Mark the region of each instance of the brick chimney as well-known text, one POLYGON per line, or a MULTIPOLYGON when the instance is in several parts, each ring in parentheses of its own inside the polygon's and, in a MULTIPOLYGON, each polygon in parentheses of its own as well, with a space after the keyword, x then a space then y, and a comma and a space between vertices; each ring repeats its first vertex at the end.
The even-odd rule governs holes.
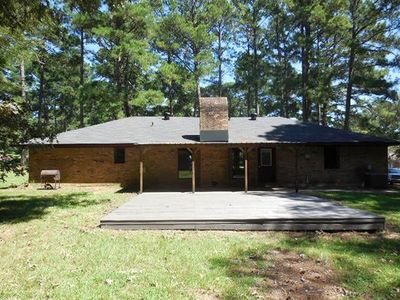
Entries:
POLYGON ((226 97, 205 97, 200 99, 200 141, 205 142, 228 142, 228 102, 226 97))

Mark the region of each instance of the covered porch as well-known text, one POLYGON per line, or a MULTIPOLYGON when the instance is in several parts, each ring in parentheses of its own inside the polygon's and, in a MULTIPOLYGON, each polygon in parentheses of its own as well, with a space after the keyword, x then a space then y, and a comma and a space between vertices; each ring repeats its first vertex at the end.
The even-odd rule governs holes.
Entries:
POLYGON ((294 191, 301 187, 360 187, 364 185, 366 169, 374 173, 387 173, 386 148, 373 146, 329 145, 301 145, 266 143, 222 144, 211 143, 207 144, 182 144, 155 146, 137 146, 138 158, 134 171, 139 193, 151 191, 212 191, 222 191, 226 190, 243 191, 268 189, 272 187, 291 187, 294 191))
POLYGON ((157 191, 185 191, 194 193, 198 191, 218 191, 233 190, 246 192, 250 189, 263 189, 268 185, 276 184, 276 146, 260 144, 205 144, 201 145, 171 145, 158 148, 153 146, 141 146, 139 152, 139 166, 138 171, 139 193, 157 191))

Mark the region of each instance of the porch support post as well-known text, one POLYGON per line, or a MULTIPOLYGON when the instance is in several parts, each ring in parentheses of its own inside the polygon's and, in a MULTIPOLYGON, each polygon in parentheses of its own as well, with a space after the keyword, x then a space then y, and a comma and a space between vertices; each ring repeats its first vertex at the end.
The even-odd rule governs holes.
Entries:
POLYGON ((141 148, 140 152, 140 156, 139 171, 139 193, 143 193, 143 182, 144 178, 143 173, 143 151, 141 148))
POLYGON ((248 191, 248 153, 247 148, 244 149, 245 163, 245 193, 249 192, 248 191))
POLYGON ((140 191, 138 192, 143 193, 143 161, 140 161, 140 191))
POLYGON ((193 154, 192 157, 192 193, 195 193, 195 173, 196 175, 195 170, 195 161, 193 157, 193 154))
POLYGON ((295 191, 297 194, 299 190, 298 181, 298 148, 299 147, 295 146, 295 191))
POLYGON ((195 154, 196 150, 195 149, 187 148, 187 149, 191 154, 192 160, 191 164, 192 168, 191 167, 192 173, 192 193, 195 193, 196 185, 196 180, 195 163, 195 154))

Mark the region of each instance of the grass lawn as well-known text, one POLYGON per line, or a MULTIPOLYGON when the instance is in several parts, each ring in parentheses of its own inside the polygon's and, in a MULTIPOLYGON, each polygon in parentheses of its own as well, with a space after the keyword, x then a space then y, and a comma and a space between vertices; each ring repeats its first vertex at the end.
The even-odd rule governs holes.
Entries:
POLYGON ((320 279, 318 284, 327 284, 334 293, 334 299, 340 296, 362 298, 400 298, 400 243, 399 194, 385 195, 382 202, 375 194, 328 193, 324 196, 358 207, 384 214, 391 223, 391 229, 383 233, 330 233, 241 232, 151 231, 124 231, 102 230, 97 227, 101 216, 134 195, 120 192, 118 186, 79 186, 65 185, 59 190, 38 190, 36 185, 27 187, 11 188, 0 188, 0 273, 0 298, 60 298, 83 299, 93 298, 108 299, 132 298, 153 299, 215 299, 222 298, 235 299, 268 297, 272 294, 281 299, 282 294, 276 294, 277 287, 296 299, 298 290, 291 290, 291 285, 313 284, 307 275, 315 266, 322 277, 324 268, 331 270, 328 283, 320 279), (299 270, 305 263, 310 269, 299 270))
POLYGON ((371 211, 385 217, 389 227, 394 227, 393 229, 400 233, 400 192, 386 193, 357 192, 339 191, 326 191, 324 192, 316 192, 312 194, 331 200, 338 201, 350 207, 360 209, 371 211))
POLYGON ((6 181, 4 182, 0 180, 0 189, 4 189, 14 187, 20 186, 21 185, 27 183, 28 180, 28 176, 26 175, 22 176, 18 176, 13 173, 8 173, 7 178, 6 176, 6 181))

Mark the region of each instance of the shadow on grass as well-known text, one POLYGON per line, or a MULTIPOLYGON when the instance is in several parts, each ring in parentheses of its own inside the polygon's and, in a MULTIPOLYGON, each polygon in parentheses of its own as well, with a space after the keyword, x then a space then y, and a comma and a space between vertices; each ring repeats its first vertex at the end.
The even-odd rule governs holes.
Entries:
POLYGON ((6 185, 0 186, 0 190, 15 189, 19 187, 19 185, 15 184, 8 184, 6 185))
POLYGON ((324 291, 329 290, 335 292, 337 286, 344 286, 349 293, 355 292, 354 296, 370 299, 400 299, 400 239, 396 237, 392 238, 386 237, 382 234, 368 234, 346 233, 329 234, 307 233, 288 233, 273 246, 261 245, 245 250, 239 250, 228 256, 219 256, 209 259, 212 267, 223 271, 231 284, 226 290, 222 291, 222 298, 237 299, 243 298, 250 293, 269 295, 273 292, 279 291, 282 287, 287 291, 291 291, 293 297, 303 299, 312 289, 316 296, 324 291), (323 280, 306 278, 305 284, 300 281, 303 268, 306 272, 304 276, 315 271, 322 275, 329 264, 333 269, 332 277, 323 280), (299 259, 299 253, 305 253, 307 257, 316 259, 299 259), (327 266, 324 262, 325 258, 329 262, 327 266), (316 264, 317 257, 320 262, 316 264))
POLYGON ((226 276, 230 278, 231 285, 229 288, 222 292, 222 299, 239 299, 247 297, 251 288, 257 286, 257 291, 262 292, 269 288, 269 282, 265 280, 269 275, 268 269, 265 267, 270 263, 266 257, 270 248, 263 244, 262 246, 244 250, 242 249, 235 252, 229 257, 215 257, 210 259, 211 268, 221 269, 225 272, 226 276), (247 294, 241 294, 241 291, 245 293, 247 294))
POLYGON ((95 199, 91 199, 88 197, 89 193, 81 192, 80 193, 60 194, 41 196, 19 195, 4 195, 0 196, 0 223, 15 223, 28 221, 32 219, 40 218, 47 214, 47 209, 51 207, 65 208, 80 207, 84 207, 98 204, 103 200, 95 199))
POLYGON ((399 288, 400 290, 400 239, 396 237, 394 238, 387 238, 383 234, 365 235, 358 235, 354 233, 326 235, 321 236, 315 233, 304 233, 293 238, 289 236, 279 243, 283 248, 305 253, 311 249, 314 252, 320 252, 328 255, 338 271, 337 277, 340 282, 363 297, 370 298, 395 298, 400 297, 399 288))

